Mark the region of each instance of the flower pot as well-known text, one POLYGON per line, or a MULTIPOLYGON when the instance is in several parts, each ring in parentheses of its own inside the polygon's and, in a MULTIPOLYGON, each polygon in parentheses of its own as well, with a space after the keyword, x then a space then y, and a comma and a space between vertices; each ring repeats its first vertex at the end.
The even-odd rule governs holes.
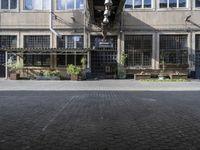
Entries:
POLYGON ((20 76, 20 74, 16 73, 10 73, 10 80, 19 80, 20 76))
POLYGON ((78 81, 80 79, 79 76, 80 75, 71 75, 71 80, 78 81))

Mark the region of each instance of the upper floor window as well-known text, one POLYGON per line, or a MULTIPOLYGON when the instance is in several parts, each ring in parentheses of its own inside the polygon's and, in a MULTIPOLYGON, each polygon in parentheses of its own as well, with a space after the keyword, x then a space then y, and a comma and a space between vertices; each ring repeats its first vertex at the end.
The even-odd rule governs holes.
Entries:
POLYGON ((186 8, 187 6, 187 0, 160 0, 159 7, 162 8, 186 8))
POLYGON ((140 8, 152 8, 152 0, 126 0, 125 7, 125 9, 129 9, 140 8))
POLYGON ((82 49, 83 47, 83 36, 81 35, 67 35, 69 36, 64 36, 64 40, 63 40, 59 38, 58 39, 58 48, 66 48, 71 49, 69 48, 74 49, 82 49))
POLYGON ((57 0, 57 10, 69 10, 80 9, 84 9, 84 0, 57 0))
POLYGON ((195 7, 200 7, 200 0, 196 0, 195 3, 195 7))
POLYGON ((0 49, 7 48, 16 48, 17 46, 17 36, 2 35, 0 35, 0 49))
POLYGON ((50 8, 50 0, 24 0, 24 9, 27 10, 49 10, 50 8))
POLYGON ((12 9, 16 9, 17 7, 17 0, 0 0, 0 8, 3 9, 9 10, 12 9))

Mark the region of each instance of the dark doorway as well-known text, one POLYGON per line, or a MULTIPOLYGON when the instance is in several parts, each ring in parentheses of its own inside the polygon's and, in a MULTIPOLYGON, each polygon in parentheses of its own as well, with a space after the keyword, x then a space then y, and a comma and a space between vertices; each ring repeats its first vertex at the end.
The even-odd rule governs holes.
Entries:
POLYGON ((107 36, 104 40, 102 36, 91 36, 91 48, 93 49, 91 52, 91 69, 93 77, 102 78, 115 78, 117 73, 117 36, 107 36))
POLYGON ((196 72, 195 70, 196 74, 196 78, 199 79, 200 79, 200 51, 196 51, 196 61, 195 66, 196 70, 195 68, 196 72))
POLYGON ((195 47, 196 51, 195 52, 195 78, 200 79, 200 35, 196 35, 195 43, 195 47))
POLYGON ((116 77, 117 69, 117 52, 115 51, 92 51, 91 54, 91 65, 92 73, 94 77, 103 78, 114 78, 116 77))
POLYGON ((5 77, 5 52, 4 51, 0 51, 0 78, 5 77))

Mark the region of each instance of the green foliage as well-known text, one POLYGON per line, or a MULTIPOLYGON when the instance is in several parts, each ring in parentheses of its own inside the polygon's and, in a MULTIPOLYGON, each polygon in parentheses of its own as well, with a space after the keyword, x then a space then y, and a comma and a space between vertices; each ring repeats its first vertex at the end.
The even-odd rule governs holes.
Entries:
POLYGON ((11 72, 18 72, 22 70, 23 70, 24 66, 23 63, 19 62, 13 62, 15 63, 10 63, 9 62, 8 67, 11 72))
POLYGON ((122 52, 121 55, 120 63, 123 65, 124 65, 127 59, 128 55, 124 52, 122 52))
POLYGON ((79 75, 81 72, 81 68, 77 66, 71 64, 69 65, 68 65, 67 69, 67 73, 71 74, 72 75, 79 75))
POLYGON ((53 71, 49 70, 45 70, 47 71, 44 71, 43 75, 49 77, 51 77, 60 76, 60 72, 55 70, 53 71))
POLYGON ((81 64, 83 69, 86 68, 87 63, 87 59, 86 56, 83 56, 81 59, 81 64))

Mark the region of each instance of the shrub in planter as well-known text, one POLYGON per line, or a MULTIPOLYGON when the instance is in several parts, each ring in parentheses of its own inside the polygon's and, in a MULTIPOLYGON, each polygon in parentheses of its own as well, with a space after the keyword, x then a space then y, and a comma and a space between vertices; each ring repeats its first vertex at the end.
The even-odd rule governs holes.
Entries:
POLYGON ((19 62, 16 62, 8 64, 8 68, 10 73, 10 79, 13 80, 18 80, 20 78, 20 74, 24 67, 23 63, 19 62))
POLYGON ((120 64, 118 66, 118 78, 123 79, 127 78, 126 77, 126 69, 124 65, 125 65, 128 55, 123 52, 121 54, 120 60, 120 64))
POLYGON ((81 59, 81 68, 82 66, 81 70, 82 69, 81 73, 81 77, 84 81, 86 79, 86 75, 87 65, 87 60, 86 56, 83 56, 81 59))
POLYGON ((71 64, 69 65, 68 65, 67 69, 67 73, 71 75, 71 80, 79 80, 80 78, 81 68, 77 66, 71 64))
POLYGON ((57 71, 45 70, 47 71, 42 72, 44 71, 40 72, 39 76, 36 77, 37 80, 60 80, 60 73, 61 72, 57 71))

